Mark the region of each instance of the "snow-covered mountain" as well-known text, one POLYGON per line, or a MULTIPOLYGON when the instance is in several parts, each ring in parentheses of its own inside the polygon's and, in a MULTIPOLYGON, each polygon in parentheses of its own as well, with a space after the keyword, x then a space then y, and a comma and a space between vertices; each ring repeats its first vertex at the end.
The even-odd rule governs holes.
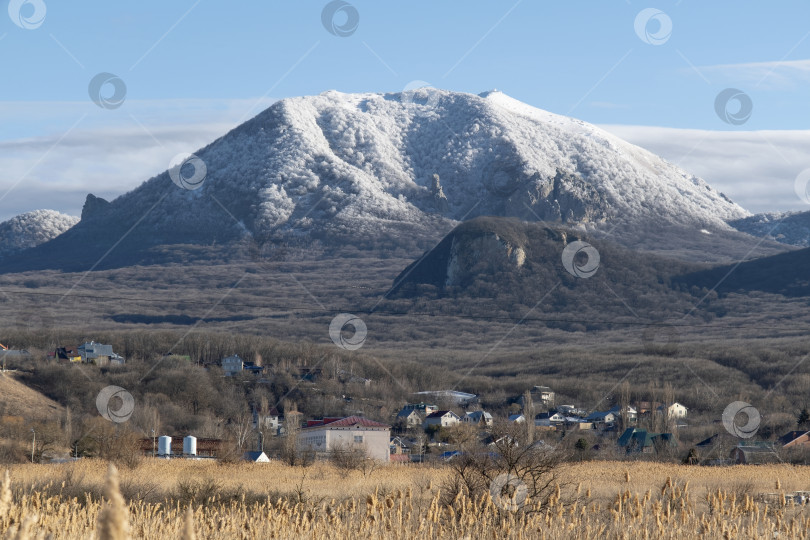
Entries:
POLYGON ((57 237, 78 223, 80 218, 67 215, 51 210, 38 210, 19 215, 0 224, 0 258, 37 246, 57 237))
POLYGON ((174 185, 168 170, 110 203, 90 196, 80 224, 49 247, 74 248, 79 245, 107 248, 126 235, 130 250, 162 244, 205 244, 266 235, 324 239, 362 244, 382 235, 437 241, 459 221, 482 215, 510 216, 532 221, 557 221, 592 232, 608 231, 620 242, 634 245, 643 234, 658 234, 644 246, 660 246, 664 228, 671 227, 702 237, 701 232, 734 232, 726 222, 750 215, 702 180, 655 155, 585 122, 536 109, 496 91, 476 95, 426 88, 403 93, 379 94, 347 94, 331 91, 317 96, 283 99, 195 154, 204 162, 207 175, 190 190, 174 185))
POLYGON ((758 237, 765 237, 786 244, 804 247, 810 247, 810 212, 783 212, 758 214, 744 218, 730 221, 729 224, 739 231, 758 237))
POLYGON ((726 220, 745 217, 748 213, 699 179, 652 154, 587 123, 533 108, 496 91, 475 95, 431 89, 422 89, 400 94, 344 94, 332 91, 318 96, 284 99, 198 154, 207 164, 209 176, 199 194, 173 193, 177 205, 208 193, 251 206, 238 216, 252 232, 278 228, 299 232, 323 230, 366 236, 403 223, 420 225, 428 213, 459 221, 483 214, 590 224, 625 222, 648 219, 685 225, 727 229, 726 220))

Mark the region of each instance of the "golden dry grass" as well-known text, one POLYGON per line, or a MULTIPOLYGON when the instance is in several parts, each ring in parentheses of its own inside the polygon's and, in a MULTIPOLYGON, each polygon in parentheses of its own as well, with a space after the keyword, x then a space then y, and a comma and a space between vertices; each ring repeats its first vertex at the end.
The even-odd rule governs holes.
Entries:
POLYGON ((11 416, 18 415, 30 418, 50 418, 61 417, 64 413, 64 407, 35 390, 18 381, 14 372, 0 372, 0 402, 4 407, 4 414, 11 416))
POLYGON ((417 466, 385 466, 365 477, 358 471, 345 476, 328 464, 318 463, 307 469, 288 467, 279 463, 219 465, 205 462, 146 460, 135 469, 109 473, 104 462, 87 460, 66 465, 23 465, 10 468, 13 501, 0 485, 0 537, 15 538, 21 525, 30 530, 31 536, 51 534, 53 538, 245 538, 538 538, 558 539, 601 538, 806 538, 810 532, 810 517, 803 506, 784 503, 784 499, 764 502, 757 495, 805 490, 810 486, 810 467, 776 466, 709 468, 638 462, 595 462, 571 465, 565 474, 577 487, 571 491, 574 501, 563 493, 544 506, 528 500, 523 512, 513 513, 500 509, 487 494, 474 501, 460 496, 449 507, 441 504, 440 484, 451 475, 449 469, 417 466), (189 507, 178 501, 165 499, 181 492, 180 486, 213 480, 219 494, 189 507), (69 492, 77 486, 93 493, 106 493, 105 501, 69 492), (119 493, 131 494, 125 504, 119 493))

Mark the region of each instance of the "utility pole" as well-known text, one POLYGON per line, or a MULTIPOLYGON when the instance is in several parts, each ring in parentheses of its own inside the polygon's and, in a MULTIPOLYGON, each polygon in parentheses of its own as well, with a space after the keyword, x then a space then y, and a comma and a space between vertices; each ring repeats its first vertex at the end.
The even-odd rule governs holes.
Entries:
POLYGON ((156 447, 155 430, 153 429, 151 430, 153 441, 153 458, 155 457, 156 453, 156 447))
POLYGON ((31 462, 34 463, 35 447, 36 438, 36 434, 34 428, 30 428, 33 434, 32 447, 31 458, 31 462))

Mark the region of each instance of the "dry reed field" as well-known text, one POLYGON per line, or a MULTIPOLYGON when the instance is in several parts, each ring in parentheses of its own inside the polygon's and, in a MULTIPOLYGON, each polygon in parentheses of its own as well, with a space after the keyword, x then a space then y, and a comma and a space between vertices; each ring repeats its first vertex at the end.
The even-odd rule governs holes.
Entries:
POLYGON ((420 466, 386 466, 364 474, 358 471, 344 473, 323 462, 305 469, 278 464, 230 464, 145 460, 135 468, 118 470, 100 461, 83 461, 58 465, 22 465, 11 467, 0 484, 0 536, 9 539, 47 538, 66 539, 181 538, 185 539, 254 538, 535 538, 557 539, 602 538, 806 538, 810 532, 810 519, 805 507, 777 495, 810 488, 810 467, 764 466, 705 468, 645 462, 591 462, 568 466, 564 473, 566 480, 544 505, 528 499, 519 509, 516 500, 488 494, 472 500, 462 495, 449 499, 441 490, 450 473, 448 468, 420 466))

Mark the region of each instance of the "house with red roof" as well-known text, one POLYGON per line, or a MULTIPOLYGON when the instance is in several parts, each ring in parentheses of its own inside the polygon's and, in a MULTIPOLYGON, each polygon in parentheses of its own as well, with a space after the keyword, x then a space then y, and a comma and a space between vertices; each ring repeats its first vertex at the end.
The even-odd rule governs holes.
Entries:
POLYGON ((346 418, 326 417, 320 420, 308 420, 306 427, 302 428, 298 436, 298 445, 300 449, 313 451, 320 456, 328 456, 330 452, 342 450, 362 449, 366 454, 370 458, 385 462, 390 462, 390 426, 359 416, 351 416, 346 418))

